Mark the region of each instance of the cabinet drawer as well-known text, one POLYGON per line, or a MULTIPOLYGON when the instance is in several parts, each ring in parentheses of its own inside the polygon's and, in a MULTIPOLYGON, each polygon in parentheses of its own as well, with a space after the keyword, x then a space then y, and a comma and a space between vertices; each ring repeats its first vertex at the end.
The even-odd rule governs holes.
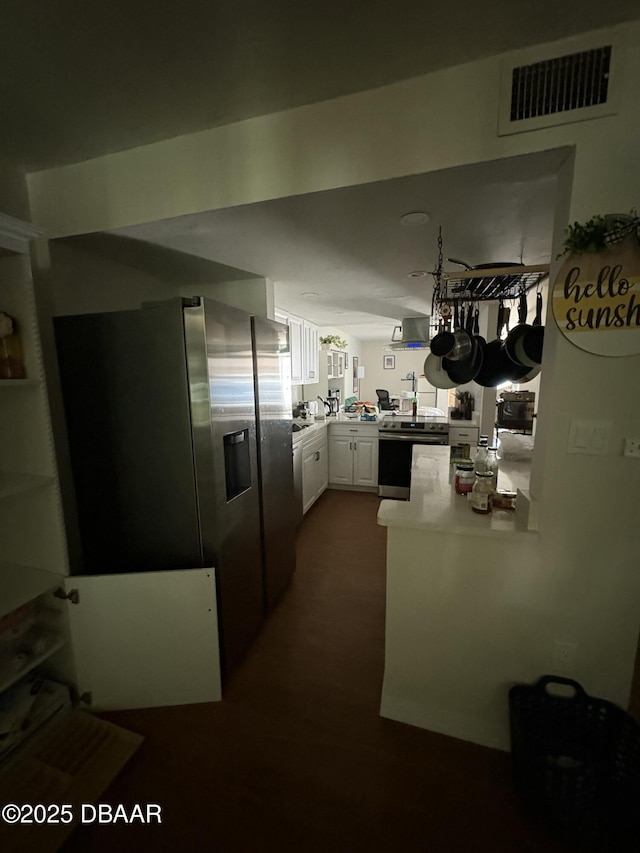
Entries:
POLYGON ((479 437, 479 428, 449 427, 449 444, 453 445, 465 443, 477 445, 479 437))
POLYGON ((357 421, 353 424, 347 423, 332 423, 329 428, 331 435, 350 436, 366 436, 373 438, 378 436, 378 423, 367 424, 357 421))

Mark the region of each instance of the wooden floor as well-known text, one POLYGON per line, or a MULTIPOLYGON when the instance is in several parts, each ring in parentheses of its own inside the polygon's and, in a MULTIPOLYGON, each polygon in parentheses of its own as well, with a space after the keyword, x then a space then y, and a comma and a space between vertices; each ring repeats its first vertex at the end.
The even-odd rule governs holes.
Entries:
POLYGON ((298 568, 292 586, 270 618, 244 662, 228 680, 221 704, 111 713, 105 717, 144 736, 147 740, 101 801, 113 804, 159 803, 164 813, 162 826, 79 827, 64 848, 67 853, 149 851, 212 851, 216 853, 398 853, 453 851, 463 853, 548 853, 561 850, 522 817, 511 787, 508 755, 383 719, 378 715, 383 671, 384 637, 385 531, 376 525, 378 498, 369 494, 327 491, 305 518, 298 540, 298 568))

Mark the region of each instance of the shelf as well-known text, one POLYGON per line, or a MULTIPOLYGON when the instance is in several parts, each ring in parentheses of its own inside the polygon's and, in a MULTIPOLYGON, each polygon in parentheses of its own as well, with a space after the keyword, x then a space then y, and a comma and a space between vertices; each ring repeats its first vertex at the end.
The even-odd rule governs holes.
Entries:
POLYGON ((32 387, 36 387, 40 385, 40 380, 34 379, 0 379, 0 390, 4 388, 32 387))
POLYGON ((437 305, 444 303, 462 301, 469 302, 490 301, 500 299, 512 299, 538 285, 549 274, 549 265, 530 265, 526 266, 500 267, 462 271, 445 272, 443 286, 434 294, 434 300, 437 305))
POLYGON ((0 656, 0 693, 30 672, 62 648, 68 643, 68 639, 60 636, 56 636, 51 645, 42 653, 29 659, 27 663, 20 669, 16 669, 12 666, 11 659, 6 660, 12 656, 10 652, 4 653, 0 656))
POLYGON ((2 589, 2 597, 0 605, 0 618, 41 595, 55 589, 63 583, 63 577, 58 574, 26 565, 0 560, 0 589, 2 589))
POLYGON ((0 499, 10 497, 42 488, 54 482, 52 477, 14 473, 0 473, 0 499))

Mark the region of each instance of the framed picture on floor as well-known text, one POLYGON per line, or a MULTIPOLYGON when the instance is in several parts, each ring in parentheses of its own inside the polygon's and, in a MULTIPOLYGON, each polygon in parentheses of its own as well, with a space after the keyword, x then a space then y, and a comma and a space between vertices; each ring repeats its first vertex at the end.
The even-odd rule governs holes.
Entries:
POLYGON ((359 359, 355 355, 352 359, 352 365, 353 387, 353 394, 359 397, 359 388, 358 365, 359 359))
POLYGON ((395 355, 383 355, 383 369, 395 369, 395 355))

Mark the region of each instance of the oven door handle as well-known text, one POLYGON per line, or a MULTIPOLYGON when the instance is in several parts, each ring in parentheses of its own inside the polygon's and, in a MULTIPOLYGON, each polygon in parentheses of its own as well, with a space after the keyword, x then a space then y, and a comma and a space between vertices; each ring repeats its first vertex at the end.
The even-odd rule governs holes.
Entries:
POLYGON ((435 435, 431 438, 419 435, 401 435, 397 434, 389 435, 380 432, 379 437, 380 440, 389 441, 407 441, 419 444, 431 444, 446 443, 448 440, 448 436, 443 434, 439 435, 435 435))

